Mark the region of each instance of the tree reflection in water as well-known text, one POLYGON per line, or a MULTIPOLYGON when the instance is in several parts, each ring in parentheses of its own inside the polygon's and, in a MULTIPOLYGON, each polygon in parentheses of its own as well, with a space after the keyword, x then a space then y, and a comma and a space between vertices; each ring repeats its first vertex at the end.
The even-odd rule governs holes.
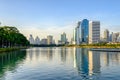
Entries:
POLYGON ((22 51, 17 51, 4 53, 0 53, 0 77, 3 76, 6 71, 14 71, 17 67, 17 65, 21 63, 21 61, 22 63, 26 56, 26 51, 24 50, 22 51))

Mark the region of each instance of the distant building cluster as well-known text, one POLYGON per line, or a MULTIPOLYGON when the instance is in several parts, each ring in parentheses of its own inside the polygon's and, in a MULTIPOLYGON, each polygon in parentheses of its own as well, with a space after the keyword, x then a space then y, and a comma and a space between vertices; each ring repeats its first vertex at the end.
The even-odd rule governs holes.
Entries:
MULTIPOLYGON (((67 36, 65 32, 62 33, 60 37, 60 41, 59 39, 57 44, 59 45, 70 44, 78 45, 83 44, 91 44, 103 42, 112 43, 120 42, 120 32, 115 33, 111 32, 111 34, 108 29, 105 30, 103 34, 103 37, 101 37, 100 32, 100 21, 90 21, 86 19, 81 20, 83 21, 79 21, 73 31, 73 36, 70 42, 68 42, 67 36)), ((29 42, 30 40, 30 44, 39 45, 49 45, 56 44, 54 38, 53 40, 53 36, 52 35, 48 35, 47 38, 44 38, 40 40, 40 38, 38 36, 34 39, 32 35, 30 35, 29 42)))
POLYGON ((105 42, 112 43, 120 42, 120 32, 113 33, 112 31, 111 34, 107 28, 105 31, 104 29, 103 37, 101 38, 101 42, 105 42))
POLYGON ((31 34, 29 38, 30 44, 35 45, 51 45, 55 44, 55 39, 54 41, 53 36, 49 35, 48 34, 47 38, 44 38, 40 40, 40 38, 38 36, 34 39, 32 35, 31 34))
POLYGON ((78 45, 81 44, 89 44, 98 43, 100 40, 100 22, 98 21, 90 21, 86 19, 83 20, 78 22, 78 23, 73 32, 73 37, 71 43, 74 44, 78 45))
POLYGON ((65 44, 69 44, 68 40, 66 36, 66 35, 65 31, 62 35, 61 33, 61 40, 58 40, 58 44, 61 45, 65 44))

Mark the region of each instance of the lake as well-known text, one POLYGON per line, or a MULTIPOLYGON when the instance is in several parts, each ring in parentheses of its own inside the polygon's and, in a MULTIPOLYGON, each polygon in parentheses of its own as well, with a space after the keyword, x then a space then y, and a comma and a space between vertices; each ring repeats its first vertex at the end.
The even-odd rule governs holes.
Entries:
POLYGON ((118 52, 105 52, 93 51, 89 51, 89 49, 85 48, 78 48, 72 47, 74 48, 50 47, 34 47, 32 48, 31 48, 23 50, 10 52, 4 53, 0 53, 0 80, 120 80, 120 53, 118 52))

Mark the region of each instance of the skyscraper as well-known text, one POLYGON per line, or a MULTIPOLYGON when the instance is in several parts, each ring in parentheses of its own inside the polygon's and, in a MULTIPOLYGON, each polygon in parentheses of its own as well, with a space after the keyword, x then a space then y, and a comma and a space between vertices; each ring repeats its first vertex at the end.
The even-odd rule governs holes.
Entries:
POLYGON ((77 28, 76 26, 73 32, 73 39, 71 40, 73 40, 72 44, 76 44, 79 45, 81 43, 89 43, 87 42, 91 43, 97 43, 100 39, 100 22, 98 21, 93 21, 89 23, 89 20, 85 19, 83 19, 80 23, 80 20, 77 24, 77 28), (89 41, 90 39, 90 42, 89 41))
POLYGON ((78 22, 77 25, 77 27, 75 27, 74 32, 73 38, 74 42, 74 44, 87 43, 88 43, 88 39, 89 27, 89 20, 85 19, 83 19, 83 20, 78 22))
POLYGON ((30 34, 30 36, 29 40, 30 44, 35 44, 33 36, 30 34))
POLYGON ((100 39, 100 22, 98 21, 90 21, 89 24, 89 44, 96 43, 98 43, 100 39))
POLYGON ((76 44, 76 28, 74 28, 73 33, 72 44, 76 44))
POLYGON ((119 35, 117 38, 117 42, 120 42, 120 32, 119 35))
POLYGON ((61 40, 62 44, 66 44, 67 42, 66 34, 65 31, 62 35, 61 33, 61 40))
POLYGON ((79 25, 80 27, 80 22, 78 22, 77 27, 76 26, 73 32, 73 44, 75 44, 79 45, 80 43, 80 31, 79 27, 80 29, 79 25))
POLYGON ((77 26, 76 29, 76 44, 79 45, 80 43, 79 32, 79 26, 77 26))
POLYGON ((80 36, 81 42, 83 42, 88 43, 88 39, 89 29, 89 20, 85 19, 84 18, 81 22, 80 27, 80 36))
POLYGON ((49 35, 47 37, 47 44, 49 45, 53 44, 53 36, 49 35))
POLYGON ((113 33, 111 33, 109 37, 109 41, 112 42, 112 37, 113 33))
POLYGON ((38 36, 35 38, 35 43, 36 45, 40 45, 40 40, 38 36))
POLYGON ((112 43, 113 42, 117 42, 117 39, 119 35, 119 33, 113 33, 112 31, 111 38, 112 43))
POLYGON ((109 30, 107 28, 104 32, 104 40, 107 42, 109 42, 109 30))

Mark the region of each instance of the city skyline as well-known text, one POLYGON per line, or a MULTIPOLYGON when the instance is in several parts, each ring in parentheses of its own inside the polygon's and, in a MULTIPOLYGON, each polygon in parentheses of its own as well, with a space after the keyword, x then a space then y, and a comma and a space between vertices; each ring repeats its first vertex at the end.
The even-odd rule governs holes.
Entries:
POLYGON ((83 0, 85 1, 80 0, 72 1, 74 0, 68 1, 70 0, 62 1, 57 1, 53 0, 51 1, 47 0, 43 1, 39 1, 35 0, 36 1, 31 0, 27 1, 23 0, 18 1, 14 0, 9 1, 7 0, 1 0, 0 5, 0 12, 1 10, 0 17, 0 21, 2 24, 0 25, 6 25, 15 26, 28 38, 29 38, 29 34, 31 34, 34 36, 38 36, 42 38, 43 38, 48 35, 53 35, 54 37, 57 41, 60 39, 60 35, 62 32, 66 32, 69 41, 70 41, 72 37, 72 33, 75 26, 76 27, 76 22, 83 20, 81 19, 96 20, 101 22, 101 33, 103 33, 103 30, 108 29, 111 31, 109 32, 119 32, 120 28, 119 29, 120 23, 119 25, 120 17, 119 19, 120 14, 119 9, 119 0, 115 1, 111 0, 112 1, 105 0, 107 1, 102 0, 98 1, 94 0, 88 1, 90 0, 83 0), (86 6, 83 5, 85 4, 86 6))

